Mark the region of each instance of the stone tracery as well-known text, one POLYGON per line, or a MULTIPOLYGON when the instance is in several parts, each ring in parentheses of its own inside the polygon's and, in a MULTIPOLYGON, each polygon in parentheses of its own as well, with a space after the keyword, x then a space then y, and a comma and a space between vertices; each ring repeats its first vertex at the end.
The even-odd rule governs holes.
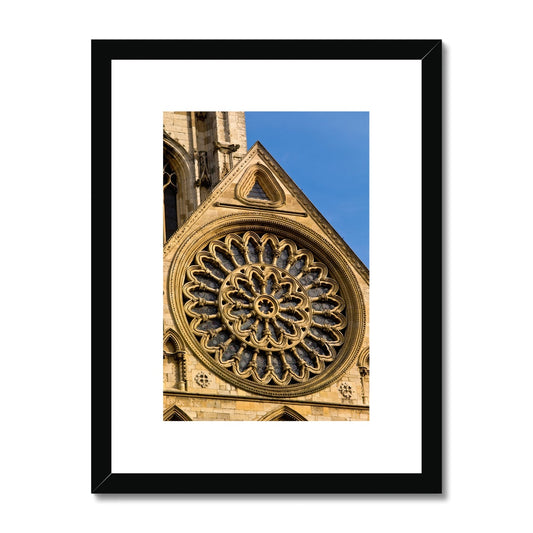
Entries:
POLYGON ((196 255, 186 271, 186 282, 183 288, 184 309, 193 333, 202 347, 218 366, 228 369, 236 376, 263 385, 286 385, 305 382, 320 374, 336 359, 338 351, 344 341, 343 331, 346 327, 345 304, 336 281, 330 277, 326 265, 316 259, 311 251, 301 248, 290 238, 279 239, 274 233, 259 234, 249 231, 242 234, 230 233, 222 239, 213 240, 196 255))

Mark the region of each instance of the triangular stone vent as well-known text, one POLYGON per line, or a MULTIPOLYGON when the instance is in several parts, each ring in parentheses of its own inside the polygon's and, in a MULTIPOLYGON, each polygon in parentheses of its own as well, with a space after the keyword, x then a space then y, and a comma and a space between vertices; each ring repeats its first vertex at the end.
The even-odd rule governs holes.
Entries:
POLYGON ((250 166, 239 181, 235 190, 235 195, 238 200, 247 205, 262 207, 279 207, 285 204, 285 195, 280 185, 270 170, 263 164, 257 163, 250 166))

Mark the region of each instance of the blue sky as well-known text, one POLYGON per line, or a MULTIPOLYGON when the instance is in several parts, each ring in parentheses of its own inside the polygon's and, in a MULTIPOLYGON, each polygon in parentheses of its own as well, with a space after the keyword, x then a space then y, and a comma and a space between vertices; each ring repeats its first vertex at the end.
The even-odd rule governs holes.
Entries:
POLYGON ((369 114, 365 112, 246 112, 247 141, 249 149, 257 140, 266 148, 365 264, 369 265, 369 114))

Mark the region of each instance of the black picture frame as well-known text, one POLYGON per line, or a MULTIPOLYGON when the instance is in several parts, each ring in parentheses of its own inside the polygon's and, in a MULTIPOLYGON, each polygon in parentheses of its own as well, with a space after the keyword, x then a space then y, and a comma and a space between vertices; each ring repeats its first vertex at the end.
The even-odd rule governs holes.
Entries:
POLYGON ((442 40, 105 40, 92 40, 92 241, 92 314, 92 415, 92 474, 91 493, 184 493, 193 494, 244 493, 347 494, 442 493, 442 206, 442 40), (282 474, 234 473, 182 473, 113 473, 111 462, 111 363, 112 359, 111 288, 111 68, 112 60, 168 60, 172 59, 249 60, 321 59, 326 60, 416 60, 421 61, 422 162, 422 280, 422 356, 421 473, 286 473, 282 474))

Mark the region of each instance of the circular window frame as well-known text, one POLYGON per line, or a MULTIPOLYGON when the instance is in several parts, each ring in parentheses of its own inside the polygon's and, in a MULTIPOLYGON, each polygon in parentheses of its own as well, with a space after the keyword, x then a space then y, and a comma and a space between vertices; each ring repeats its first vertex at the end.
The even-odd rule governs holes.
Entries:
POLYGON ((200 232, 193 229, 184 234, 177 245, 169 270, 168 281, 169 306, 177 330, 181 332, 187 346, 198 359, 216 376, 242 390, 255 394, 272 398, 282 398, 304 396, 320 391, 338 380, 354 363, 365 336, 366 320, 366 311, 363 295, 356 278, 346 259, 340 251, 336 254, 331 252, 332 243, 302 224, 270 213, 260 216, 242 213, 238 215, 228 215, 205 225, 200 232), (185 281, 187 269, 194 260, 197 253, 202 250, 213 240, 220 240, 230 233, 244 233, 248 231, 259 233, 273 233, 279 237, 293 240, 299 247, 308 249, 314 254, 315 258, 326 265, 331 277, 339 284, 340 292, 345 302, 345 314, 347 321, 343 344, 340 348, 336 359, 321 373, 304 382, 285 385, 261 384, 239 376, 218 364, 209 353, 204 350, 191 328, 184 307, 182 291, 185 281))

